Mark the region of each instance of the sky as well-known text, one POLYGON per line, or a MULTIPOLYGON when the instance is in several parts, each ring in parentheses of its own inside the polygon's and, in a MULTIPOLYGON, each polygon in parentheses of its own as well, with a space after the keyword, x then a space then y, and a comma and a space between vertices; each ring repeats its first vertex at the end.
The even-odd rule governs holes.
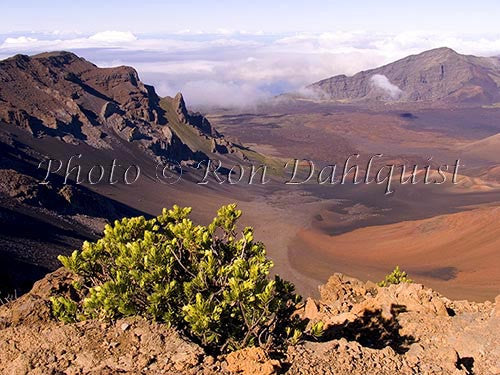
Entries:
POLYGON ((351 74, 435 47, 448 46, 460 52, 487 56, 500 54, 500 4, 499 0, 453 1, 363 1, 311 0, 307 1, 235 0, 203 1, 199 0, 169 1, 102 1, 89 0, 82 2, 27 0, 20 1, 0 0, 0 59, 18 53, 32 54, 50 50, 70 50, 101 66, 132 65, 137 69, 143 81, 154 85, 161 95, 172 95, 181 90, 188 102, 196 106, 212 105, 239 106, 252 105, 282 92, 297 90, 310 83, 337 74, 351 74))
POLYGON ((216 1, 200 0, 167 1, 93 0, 80 1, 2 0, 2 21, 0 27, 1 32, 33 30, 44 31, 67 31, 91 32, 126 28, 133 33, 152 32, 174 32, 185 29, 208 31, 215 31, 219 29, 273 32, 291 32, 299 31, 322 32, 336 30, 369 29, 373 31, 398 32, 410 29, 426 29, 455 31, 459 32, 466 28, 480 32, 494 32, 500 15, 500 7, 497 0, 477 0, 473 2, 462 0, 421 0, 417 1, 385 0, 349 0, 313 0, 305 1, 289 0, 285 1, 259 0, 220 0, 216 1))

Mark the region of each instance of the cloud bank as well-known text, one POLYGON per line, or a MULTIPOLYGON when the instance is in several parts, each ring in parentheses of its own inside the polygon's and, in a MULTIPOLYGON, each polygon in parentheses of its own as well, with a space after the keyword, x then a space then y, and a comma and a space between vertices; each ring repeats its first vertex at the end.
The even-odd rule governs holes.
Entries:
MULTIPOLYGON (((54 50, 70 50, 100 66, 131 65, 137 69, 143 81, 155 86, 160 95, 172 95, 179 91, 183 92, 188 103, 193 106, 245 107, 254 105, 280 93, 299 90, 310 83, 339 74, 351 75, 359 71, 375 67, 428 49, 446 46, 463 53, 487 56, 500 55, 500 35, 459 35, 440 32, 408 32, 397 34, 370 33, 362 31, 352 32, 273 34, 220 30, 214 33, 186 30, 169 34, 134 34, 129 31, 116 31, 110 30, 93 34, 35 33, 22 33, 0 34, 0 59, 19 53, 31 54, 54 50)), ((382 76, 373 78, 373 84, 395 97, 400 94, 397 87, 382 76)))

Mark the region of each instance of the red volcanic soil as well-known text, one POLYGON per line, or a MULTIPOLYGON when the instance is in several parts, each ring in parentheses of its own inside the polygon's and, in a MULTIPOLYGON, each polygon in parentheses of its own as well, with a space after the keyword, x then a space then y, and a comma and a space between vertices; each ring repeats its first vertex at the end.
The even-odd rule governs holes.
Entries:
POLYGON ((423 220, 407 221, 386 225, 365 227, 338 235, 329 235, 317 229, 304 229, 298 232, 295 239, 289 244, 289 258, 292 266, 317 279, 326 278, 333 272, 343 272, 358 277, 375 281, 380 280, 397 265, 407 271, 414 280, 426 284, 452 298, 467 298, 475 300, 493 299, 499 292, 500 278, 498 271, 500 264, 500 206, 480 208, 458 213, 438 216, 423 220))

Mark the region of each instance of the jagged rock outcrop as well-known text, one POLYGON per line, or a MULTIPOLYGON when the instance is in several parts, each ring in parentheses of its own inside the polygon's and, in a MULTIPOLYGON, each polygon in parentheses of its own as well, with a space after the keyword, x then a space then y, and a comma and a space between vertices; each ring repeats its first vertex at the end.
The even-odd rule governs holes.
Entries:
POLYGON ((316 301, 310 299, 298 313, 311 321, 324 320, 327 324, 325 333, 319 341, 308 341, 291 347, 276 360, 260 348, 250 348, 217 357, 207 354, 198 346, 164 325, 133 318, 122 319, 113 323, 90 321, 73 324, 61 324, 52 319, 48 300, 51 295, 67 292, 71 277, 66 271, 60 269, 36 283, 31 292, 0 308, 0 370, 10 374, 66 373, 71 374, 130 374, 143 373, 271 375, 281 373, 291 374, 380 375, 406 374, 443 375, 497 374, 500 370, 500 351, 497 341, 500 333, 499 295, 494 302, 476 303, 465 301, 452 301, 418 284, 401 284, 383 288, 338 274, 334 275, 321 289, 322 300, 316 301))
POLYGON ((371 282, 365 282, 339 274, 334 274, 320 289, 321 300, 317 301, 308 300, 301 312, 302 316, 310 320, 310 324, 322 320, 325 324, 324 343, 310 343, 294 349, 292 358, 296 361, 290 370, 294 373, 355 374, 497 374, 499 370, 500 351, 495 344, 500 334, 500 320, 497 315, 499 296, 494 304, 488 301, 481 303, 449 300, 438 293, 419 284, 407 283, 380 287, 371 282), (304 369, 303 363, 309 364, 304 369))
POLYGON ((188 114, 183 97, 181 93, 177 93, 175 97, 173 99, 173 104, 177 115, 180 122, 185 123, 189 122, 188 121, 188 114))
POLYGON ((500 59, 496 57, 479 57, 459 54, 451 49, 447 48, 440 48, 409 56, 390 64, 378 68, 360 72, 350 77, 343 75, 331 77, 312 84, 308 88, 322 98, 346 102, 373 101, 418 103, 423 102, 430 102, 486 104, 500 102, 500 59))
MULTIPOLYGON (((153 87, 141 82, 137 73, 133 68, 125 66, 109 68, 100 68, 88 61, 69 52, 51 52, 31 56, 19 55, 0 61, 0 121, 17 125, 29 131, 35 136, 51 136, 58 137, 65 142, 73 144, 85 143, 95 148, 112 149, 120 140, 133 143, 154 156, 167 159, 180 160, 200 159, 208 151, 196 149, 182 140, 182 129, 173 130, 174 125, 169 120, 182 127, 192 127, 199 131, 199 136, 212 140, 218 144, 224 143, 223 137, 214 130, 206 118, 199 114, 190 113, 187 109, 181 94, 172 99, 172 107, 165 108, 160 103, 162 99, 156 93, 153 87), (172 109, 172 115, 167 114, 172 109)), ((221 146, 208 152, 227 152, 221 146)))
POLYGON ((240 159, 247 160, 246 156, 240 151, 242 147, 235 142, 227 139, 213 128, 208 119, 201 114, 196 112, 191 112, 187 110, 182 93, 177 93, 175 97, 166 97, 161 100, 162 107, 166 110, 169 123, 173 125, 174 131, 180 127, 183 129, 179 131, 179 135, 184 142, 192 148, 201 150, 207 153, 226 154, 235 154, 240 159))
POLYGON ((171 98, 172 104, 178 117, 178 119, 181 123, 188 124, 196 128, 206 135, 211 136, 218 137, 221 135, 214 129, 213 129, 208 119, 199 113, 195 112, 195 113, 188 111, 182 94, 178 92, 175 97, 171 98))

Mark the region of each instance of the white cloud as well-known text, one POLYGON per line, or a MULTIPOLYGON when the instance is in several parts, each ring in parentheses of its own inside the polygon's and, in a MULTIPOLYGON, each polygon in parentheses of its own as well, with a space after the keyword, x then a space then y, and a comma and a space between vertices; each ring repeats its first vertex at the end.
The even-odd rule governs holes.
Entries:
POLYGON ((374 74, 370 79, 370 81, 375 87, 380 89, 390 96, 393 99, 397 99, 401 96, 402 92, 402 90, 396 85, 390 82, 390 80, 384 75, 378 74, 374 74))
POLYGON ((136 36, 132 32, 110 31, 102 31, 104 32, 99 32, 89 37, 89 40, 94 41, 108 43, 133 42, 137 40, 136 36))
POLYGON ((127 44, 137 41, 136 36, 130 32, 110 31, 104 31, 85 37, 76 37, 66 38, 60 33, 53 33, 48 35, 58 37, 55 39, 40 39, 47 34, 41 35, 36 38, 29 36, 8 37, 0 46, 0 51, 12 51, 23 52, 27 51, 32 52, 45 51, 48 49, 59 50, 66 49, 71 50, 83 48, 103 48, 115 46, 124 47, 124 43, 127 44))
POLYGON ((174 33, 174 34, 181 35, 200 35, 204 34, 204 32, 200 30, 184 29, 183 29, 174 33))
POLYGON ((0 52, 5 53, 34 53, 48 49, 57 50, 70 50, 75 51, 79 49, 100 48, 104 54, 106 48, 118 48, 122 50, 133 51, 154 51, 161 52, 204 51, 215 48, 244 47, 258 46, 259 43, 249 40, 241 40, 226 36, 219 35, 195 40, 188 38, 183 40, 181 35, 170 35, 166 37, 148 38, 137 38, 134 34, 127 32, 107 31, 94 34, 87 37, 79 37, 66 39, 62 38, 54 39, 44 39, 21 36, 15 38, 9 37, 0 45, 0 52))
POLYGON ((13 38, 6 38, 3 44, 2 43, 2 47, 6 47, 13 46, 11 47, 20 46, 28 46, 34 43, 38 42, 39 41, 35 38, 28 37, 24 36, 19 36, 21 37, 13 38))
POLYGON ((236 33, 234 32, 236 31, 223 28, 218 28, 215 32, 216 34, 223 35, 230 35, 236 33))
POLYGON ((248 108, 257 105, 259 102, 268 98, 269 94, 261 90, 254 85, 242 82, 223 82, 210 80, 188 81, 183 87, 182 91, 186 101, 192 105, 200 107, 204 106, 211 107, 233 107, 248 108))
MULTIPOLYGON (((141 62, 134 64, 134 67, 142 72, 149 73, 158 73, 170 75, 184 75, 193 76, 200 75, 207 76, 215 73, 215 71, 222 63, 206 60, 191 60, 189 61, 162 61, 151 63, 145 62, 141 62)), ((118 63, 115 63, 108 66, 124 65, 125 62, 118 63)))

